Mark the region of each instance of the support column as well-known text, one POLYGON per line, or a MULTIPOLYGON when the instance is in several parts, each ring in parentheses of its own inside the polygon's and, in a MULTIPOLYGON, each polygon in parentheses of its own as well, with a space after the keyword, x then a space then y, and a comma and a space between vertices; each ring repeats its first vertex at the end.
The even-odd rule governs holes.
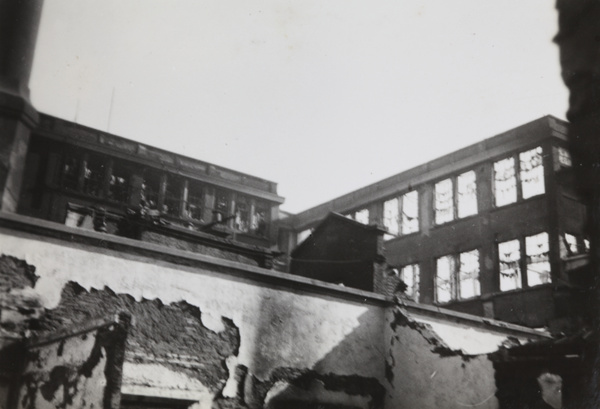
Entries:
POLYGON ((23 175, 25 159, 32 130, 38 122, 38 115, 29 100, 29 81, 43 0, 16 1, 12 0, 0 0, 0 210, 13 212, 17 210, 23 175))

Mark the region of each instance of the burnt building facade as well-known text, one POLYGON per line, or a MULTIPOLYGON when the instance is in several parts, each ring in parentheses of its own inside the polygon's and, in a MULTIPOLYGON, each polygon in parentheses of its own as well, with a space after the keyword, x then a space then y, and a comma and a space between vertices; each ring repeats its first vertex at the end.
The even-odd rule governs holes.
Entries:
POLYGON ((376 225, 387 231, 384 245, 387 262, 407 284, 410 296, 414 301, 533 327, 555 326, 563 330, 577 320, 572 317, 581 315, 586 285, 589 242, 586 233, 587 204, 578 193, 566 140, 566 124, 550 115, 529 123, 307 210, 284 220, 280 245, 292 248, 303 241, 328 212, 337 212, 362 223, 376 225))

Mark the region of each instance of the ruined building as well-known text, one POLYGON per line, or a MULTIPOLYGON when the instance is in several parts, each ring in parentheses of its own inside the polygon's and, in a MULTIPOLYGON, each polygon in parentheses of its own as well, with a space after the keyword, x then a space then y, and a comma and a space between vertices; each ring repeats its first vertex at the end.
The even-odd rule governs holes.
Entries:
MULTIPOLYGON (((292 250, 298 243, 320 236, 319 225, 327 213, 336 212, 366 225, 374 225, 386 231, 384 244, 386 261, 407 284, 410 297, 417 302, 533 327, 550 327, 557 332, 574 330, 584 317, 585 292, 592 277, 587 269, 589 244, 586 234, 587 204, 578 193, 566 140, 566 123, 551 116, 547 116, 360 189, 282 220, 280 246, 292 250)), ((295 253, 291 250, 290 273, 307 275, 296 267, 295 253)))
POLYGON ((561 122, 549 117, 387 181, 295 216, 282 217, 278 209, 281 202, 275 183, 39 113, 29 103, 28 81, 41 5, 39 1, 0 3, 0 408, 191 408, 284 408, 373 409, 461 407, 496 408, 530 407, 543 399, 535 379, 563 379, 563 400, 575 407, 590 334, 584 330, 565 337, 552 336, 549 331, 497 320, 493 316, 531 326, 550 326, 568 319, 558 302, 574 291, 575 276, 585 270, 585 233, 580 221, 586 208, 569 189, 568 156, 564 150, 561 122), (527 290, 538 305, 524 309, 530 316, 513 318, 503 302, 517 304, 527 290), (295 235, 317 225, 311 236, 295 247, 295 235), (491 177, 502 196, 493 202, 491 177), (506 221, 517 213, 523 222, 506 221), (352 220, 330 211, 352 214, 352 220))

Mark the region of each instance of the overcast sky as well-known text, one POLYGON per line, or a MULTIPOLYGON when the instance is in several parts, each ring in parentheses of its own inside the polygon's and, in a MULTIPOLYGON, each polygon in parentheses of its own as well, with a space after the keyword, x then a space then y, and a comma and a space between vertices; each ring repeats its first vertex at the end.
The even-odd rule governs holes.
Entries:
POLYGON ((30 87, 34 106, 42 112, 280 183, 279 194, 287 198, 281 209, 297 212, 547 114, 564 118, 568 94, 560 79, 557 47, 551 41, 558 28, 554 0, 453 0, 109 0, 97 1, 45 0, 30 87))

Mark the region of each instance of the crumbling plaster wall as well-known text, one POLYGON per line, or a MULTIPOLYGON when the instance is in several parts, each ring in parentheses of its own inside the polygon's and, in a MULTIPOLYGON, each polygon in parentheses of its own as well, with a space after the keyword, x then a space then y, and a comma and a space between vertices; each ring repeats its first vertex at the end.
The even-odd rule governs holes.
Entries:
MULTIPOLYGON (((506 340, 506 336, 496 336, 484 333, 476 334, 470 329, 455 327, 457 334, 467 334, 466 338, 453 340, 441 335, 443 331, 434 331, 435 322, 411 317, 400 309, 391 309, 387 314, 388 324, 386 330, 387 345, 386 371, 387 381, 385 403, 386 409, 420 408, 424 409, 476 407, 482 409, 498 409, 498 402, 495 396, 496 389, 493 364, 488 358, 483 345, 489 349, 492 341, 506 340), (481 346, 473 341, 479 334, 485 337, 481 346), (471 349, 480 352, 473 355, 467 353, 471 349), (461 340, 466 351, 459 347, 461 340)), ((446 328, 452 324, 444 324, 446 328)))
MULTIPOLYGON (((316 383, 333 393, 366 397, 358 407, 379 407, 383 396, 384 366, 384 348, 382 337, 385 311, 381 307, 256 283, 250 279, 222 275, 209 270, 182 266, 75 244, 70 245, 24 234, 17 236, 1 231, 2 253, 24 260, 35 267, 39 279, 34 288, 45 308, 54 309, 59 307, 63 291, 70 281, 81 287, 83 293, 93 293, 94 289, 119 297, 127 297, 139 304, 149 303, 169 307, 184 304, 199 310, 198 316, 202 326, 218 335, 234 329, 239 333, 239 347, 221 353, 222 366, 228 370, 224 377, 219 375, 219 388, 215 388, 205 377, 195 378, 179 367, 144 359, 144 349, 129 348, 123 376, 123 393, 167 396, 200 402, 197 407, 211 407, 215 398, 229 398, 233 406, 242 399, 245 406, 259 407, 279 389, 298 397, 289 391, 296 388, 317 390, 308 384, 316 383)), ((153 330, 158 333, 163 329, 157 325, 153 330)))

